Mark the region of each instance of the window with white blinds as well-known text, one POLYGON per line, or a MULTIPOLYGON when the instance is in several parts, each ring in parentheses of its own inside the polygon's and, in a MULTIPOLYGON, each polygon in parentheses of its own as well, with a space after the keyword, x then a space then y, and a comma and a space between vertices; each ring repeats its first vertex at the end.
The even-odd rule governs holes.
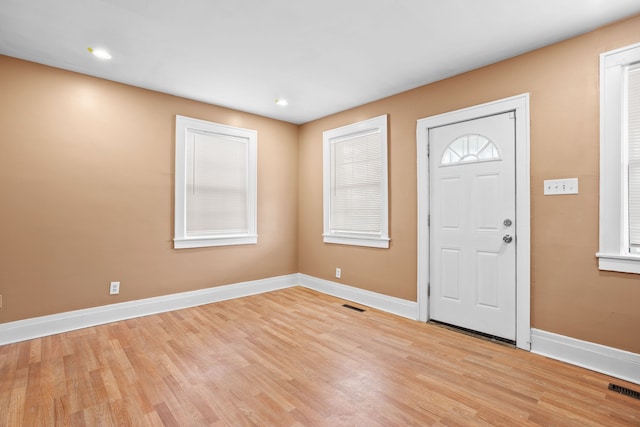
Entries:
POLYGON ((600 129, 601 133, 600 148, 600 241, 598 256, 600 270, 606 270, 640 274, 640 43, 601 54, 600 62, 600 129))
POLYGON ((176 210, 174 248, 186 248, 242 244, 253 244, 257 242, 256 225, 256 131, 237 128, 185 117, 177 116, 176 121, 176 210))
POLYGON ((387 144, 387 116, 383 115, 372 119, 324 132, 324 242, 332 243, 389 248, 388 225, 387 144))
POLYGON ((627 73, 626 86, 627 124, 626 135, 627 133, 628 159, 628 186, 629 240, 630 248, 636 252, 640 251, 640 66, 636 66, 628 69, 627 73))

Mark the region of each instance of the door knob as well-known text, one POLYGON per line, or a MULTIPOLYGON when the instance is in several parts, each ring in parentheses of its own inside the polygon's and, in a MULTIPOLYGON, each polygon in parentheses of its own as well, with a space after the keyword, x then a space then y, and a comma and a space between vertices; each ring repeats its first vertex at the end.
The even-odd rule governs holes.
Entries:
POLYGON ((508 244, 512 242, 513 238, 513 237, 509 235, 505 235, 503 238, 503 241, 508 244))

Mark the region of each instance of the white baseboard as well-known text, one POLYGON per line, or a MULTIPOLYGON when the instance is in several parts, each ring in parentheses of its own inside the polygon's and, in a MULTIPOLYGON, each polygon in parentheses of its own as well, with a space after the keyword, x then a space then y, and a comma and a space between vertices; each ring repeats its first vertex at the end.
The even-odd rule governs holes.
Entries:
POLYGON ((299 284, 304 287, 374 308, 414 320, 418 320, 418 303, 373 292, 364 290, 339 283, 302 274, 299 274, 299 284))
POLYGON ((630 352, 568 337, 532 328, 531 339, 532 343, 531 352, 555 359, 638 384, 640 384, 640 354, 630 352))
POLYGON ((206 304, 292 287, 298 284, 298 274, 288 275, 215 287, 211 288, 156 297, 61 313, 0 324, 0 345, 12 343, 84 328, 132 318, 176 310, 206 304))
MULTIPOLYGON (((302 274, 288 275, 151 298, 73 311, 0 324, 0 345, 12 343, 108 323, 123 320, 263 293, 299 285, 320 292, 414 320, 418 320, 418 303, 401 299, 302 274)), ((531 333, 531 351, 535 353, 638 384, 640 384, 640 354, 633 353, 532 328, 531 333)))

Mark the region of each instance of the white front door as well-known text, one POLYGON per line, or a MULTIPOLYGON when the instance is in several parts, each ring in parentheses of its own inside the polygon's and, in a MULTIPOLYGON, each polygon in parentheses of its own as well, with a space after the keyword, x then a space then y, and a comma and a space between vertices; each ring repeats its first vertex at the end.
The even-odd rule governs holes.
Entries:
POLYGON ((430 291, 429 306, 431 319, 514 341, 516 337, 516 248, 515 137, 515 123, 513 111, 429 129, 430 235, 430 291))

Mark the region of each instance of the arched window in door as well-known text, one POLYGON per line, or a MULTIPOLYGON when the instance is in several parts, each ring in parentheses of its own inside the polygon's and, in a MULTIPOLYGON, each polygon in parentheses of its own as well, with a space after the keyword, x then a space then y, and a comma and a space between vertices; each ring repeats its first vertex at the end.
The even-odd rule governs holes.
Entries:
POLYGON ((441 160, 441 166, 449 166, 464 163, 474 163, 500 160, 501 156, 497 146, 487 138, 481 135, 475 134, 468 134, 460 137, 451 142, 445 150, 441 160))

